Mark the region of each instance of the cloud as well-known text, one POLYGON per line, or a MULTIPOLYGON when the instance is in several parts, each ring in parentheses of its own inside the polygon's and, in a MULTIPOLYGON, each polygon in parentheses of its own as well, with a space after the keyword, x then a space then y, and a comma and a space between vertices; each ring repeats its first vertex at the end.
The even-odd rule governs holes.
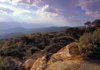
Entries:
POLYGON ((81 6, 82 9, 87 11, 86 12, 85 14, 86 14, 92 17, 96 18, 100 18, 99 14, 100 16, 100 0, 86 0, 88 1, 84 0, 80 0, 78 4, 80 6, 81 6))
POLYGON ((81 10, 86 10, 86 13, 84 14, 91 16, 91 14, 93 18, 94 17, 98 18, 100 14, 99 10, 100 12, 100 8, 99 5, 100 7, 99 3, 100 5, 100 0, 74 0, 76 1, 70 0, 0 0, 1 1, 3 2, 6 1, 13 4, 19 4, 32 5, 41 7, 45 12, 58 13, 60 15, 64 15, 62 16, 68 17, 77 16, 79 14, 78 11, 76 11, 75 7, 79 6, 83 9, 81 10), (64 14, 61 14, 62 13, 64 14))
MULTIPOLYGON (((61 25, 63 24, 64 25, 70 25, 72 24, 68 24, 71 23, 73 24, 74 22, 74 24, 80 22, 79 20, 81 20, 75 17, 81 17, 82 16, 83 18, 84 13, 80 15, 79 11, 76 9, 78 7, 76 6, 79 0, 74 0, 76 1, 70 0, 40 0, 43 2, 41 3, 45 5, 41 8, 46 12, 52 12, 51 13, 53 14, 49 14, 49 13, 47 15, 48 17, 52 17, 52 15, 56 21, 57 20, 62 20, 59 22, 62 22, 61 25), (53 16, 57 16, 57 18, 56 18, 53 16), (72 18, 69 18, 70 17, 72 18), (73 22, 72 21, 73 19, 73 22)), ((79 25, 81 25, 80 23, 79 25)))
POLYGON ((15 15, 19 15, 23 13, 32 13, 28 10, 25 10, 21 8, 16 7, 9 5, 4 4, 0 4, 0 8, 1 8, 9 12, 13 11, 14 16, 15 15))
POLYGON ((52 18, 58 16, 57 10, 53 8, 48 5, 46 5, 40 8, 36 11, 36 14, 41 16, 41 17, 45 16, 46 17, 52 18))
MULTIPOLYGON (((76 9, 76 5, 78 1, 78 0, 75 1, 71 0, 40 0, 43 2, 40 2, 44 4, 46 8, 45 11, 51 11, 56 12, 56 13, 65 17, 76 16, 79 14, 76 10, 75 7, 76 9), (47 5, 49 6, 46 6, 47 5)), ((38 4, 37 3, 37 5, 38 5, 38 4)))
POLYGON ((15 12, 7 8, 4 8, 0 7, 0 10, 10 13, 11 13, 15 12))
POLYGON ((0 6, 1 10, 7 12, 7 13, 10 12, 8 13, 12 12, 15 15, 23 15, 22 18, 25 18, 23 17, 24 15, 22 14, 27 14, 25 15, 29 16, 29 19, 26 18, 22 20, 26 20, 27 21, 28 19, 30 23, 30 21, 33 22, 37 22, 41 23, 39 22, 48 23, 46 22, 53 23, 57 23, 55 24, 59 23, 60 25, 60 22, 62 26, 62 24, 65 25, 74 25, 72 24, 84 25, 82 24, 88 20, 93 19, 93 20, 97 18, 100 18, 100 0, 74 0, 76 1, 72 0, 0 0, 0 1, 5 2, 5 1, 10 3, 12 5, 0 4, 0 6), (33 6, 38 8, 36 9, 38 10, 33 11, 32 9, 34 8, 32 8, 33 6), (21 6, 19 5, 23 6, 21 5, 25 6, 24 9, 20 7, 17 6, 21 6), (29 20, 30 18, 32 20, 29 20), (34 13, 33 15, 31 14, 34 13))
POLYGON ((88 20, 89 20, 93 19, 94 20, 98 18, 100 18, 100 0, 74 0, 76 1, 72 0, 41 0, 44 5, 48 5, 53 8, 57 10, 57 14, 64 17, 66 21, 67 18, 69 22, 70 23, 74 24, 77 23, 75 24, 80 23, 79 25, 81 25, 88 20), (80 5, 80 10, 77 10, 77 6, 78 8, 80 5))
POLYGON ((35 4, 40 2, 42 0, 21 0, 17 3, 21 4, 19 3, 23 4, 27 4, 30 5, 35 4))
POLYGON ((24 4, 31 5, 39 3, 41 0, 0 0, 2 2, 8 2, 15 5, 20 4, 24 4))
POLYGON ((6 14, 7 16, 7 12, 0 10, 0 13, 6 14))
MULTIPOLYGON (((78 1, 78 0, 75 1, 71 0, 16 0, 16 2, 13 1, 15 0, 12 0, 8 3, 17 4, 21 4, 34 6, 38 7, 38 10, 34 12, 34 13, 37 15, 33 17, 31 14, 31 17, 35 19, 31 20, 34 22, 38 22, 41 23, 39 22, 48 23, 54 23, 58 25, 59 24, 60 25, 64 24, 65 26, 65 24, 69 25, 70 22, 72 22, 72 17, 70 20, 69 17, 76 16, 79 14, 76 10, 75 8, 78 1)), ((30 12, 29 13, 31 12, 28 10, 24 10, 19 8, 18 10, 13 9, 14 13, 12 14, 20 14, 28 12, 26 13, 30 12)), ((78 22, 74 22, 74 21, 78 20, 77 19, 73 21, 75 24, 76 23, 78 22)), ((12 10, 11 7, 10 9, 12 10)))
POLYGON ((53 8, 48 5, 45 5, 42 9, 42 11, 54 13, 57 13, 57 11, 53 8))

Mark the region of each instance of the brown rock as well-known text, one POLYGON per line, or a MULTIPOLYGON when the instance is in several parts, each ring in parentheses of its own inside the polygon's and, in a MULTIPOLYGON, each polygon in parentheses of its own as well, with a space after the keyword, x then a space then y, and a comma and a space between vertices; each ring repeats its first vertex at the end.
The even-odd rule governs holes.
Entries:
POLYGON ((71 53, 70 55, 68 47, 69 45, 66 46, 60 49, 57 53, 53 54, 48 62, 48 64, 51 64, 58 61, 62 61, 71 57, 71 53))
POLYGON ((35 61, 37 62, 35 62, 30 70, 44 70, 44 69, 46 66, 46 60, 45 56, 41 58, 39 58, 35 61))
POLYGON ((34 63, 36 61, 33 59, 28 59, 28 61, 27 59, 23 65, 24 66, 26 70, 30 70, 30 69, 34 63))
POLYGON ((54 54, 53 55, 52 54, 47 54, 47 55, 41 58, 38 58, 30 70, 45 70, 48 66, 56 62, 60 61, 61 63, 62 61, 66 60, 66 59, 69 60, 71 56, 72 57, 73 54, 75 53, 76 54, 76 52, 73 52, 73 47, 75 51, 78 50, 78 47, 77 44, 74 45, 74 47, 73 46, 68 45, 60 49, 57 53, 54 54), (52 56, 51 56, 52 55, 52 56))

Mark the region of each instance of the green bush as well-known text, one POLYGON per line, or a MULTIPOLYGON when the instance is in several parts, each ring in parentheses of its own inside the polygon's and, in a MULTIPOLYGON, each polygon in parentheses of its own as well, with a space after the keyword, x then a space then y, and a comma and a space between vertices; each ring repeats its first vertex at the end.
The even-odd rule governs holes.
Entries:
POLYGON ((16 58, 22 60, 25 55, 23 51, 21 50, 23 49, 13 49, 7 48, 9 49, 5 49, 1 51, 0 52, 2 52, 2 56, 13 56, 11 57, 16 58))
POLYGON ((7 70, 7 69, 9 65, 8 61, 7 63, 7 58, 4 58, 0 56, 0 70, 7 70))
POLYGON ((50 53, 55 53, 63 47, 65 46, 61 46, 57 43, 54 43, 48 46, 44 49, 44 53, 47 53, 45 54, 50 53))
POLYGON ((55 53, 63 47, 70 43, 74 41, 72 37, 66 36, 60 36, 62 37, 57 37, 53 38, 50 42, 50 45, 45 47, 44 52, 45 53, 55 53))
POLYGON ((72 37, 68 36, 62 36, 60 37, 56 37, 52 39, 51 38, 50 44, 56 43, 60 42, 58 43, 67 43, 68 44, 74 41, 72 37))
POLYGON ((40 51, 40 49, 36 47, 33 46, 28 50, 31 51, 32 55, 33 54, 40 51))
POLYGON ((80 52, 82 55, 83 56, 94 58, 97 58, 98 57, 99 59, 100 55, 100 29, 97 30, 93 32, 95 33, 85 33, 82 37, 81 36, 79 40, 80 40, 79 48, 80 52))
POLYGON ((69 44, 70 48, 70 54, 73 55, 73 54, 76 55, 80 54, 78 46, 78 43, 74 42, 73 42, 69 44))

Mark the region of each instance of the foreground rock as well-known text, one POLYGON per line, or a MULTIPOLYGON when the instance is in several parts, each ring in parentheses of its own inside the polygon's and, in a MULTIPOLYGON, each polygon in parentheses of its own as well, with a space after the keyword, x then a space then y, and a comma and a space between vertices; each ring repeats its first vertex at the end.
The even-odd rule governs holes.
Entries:
POLYGON ((68 46, 67 46, 58 51, 57 53, 53 54, 53 55, 52 54, 48 54, 45 56, 41 58, 38 58, 35 63, 33 64, 32 68, 30 70, 45 70, 45 68, 49 65, 55 62, 57 62, 57 61, 63 61, 64 59, 67 59, 71 57, 71 55, 69 54, 69 51, 68 51, 68 46), (51 56, 52 55, 52 56, 51 56))
POLYGON ((30 70, 100 70, 100 60, 95 61, 95 60, 88 61, 91 59, 87 60, 83 60, 80 58, 81 56, 77 54, 79 54, 78 47, 78 46, 75 42, 74 44, 70 44, 61 49, 56 53, 52 55, 50 54, 47 55, 41 58, 38 58, 31 68, 30 70), (99 63, 96 63, 97 62, 99 63))
POLYGON ((30 69, 34 63, 36 61, 33 59, 28 59, 28 61, 27 59, 23 65, 24 66, 26 70, 30 70, 30 69))
POLYGON ((41 58, 38 58, 31 68, 30 70, 44 70, 46 68, 48 60, 51 58, 49 57, 53 54, 49 54, 41 58))

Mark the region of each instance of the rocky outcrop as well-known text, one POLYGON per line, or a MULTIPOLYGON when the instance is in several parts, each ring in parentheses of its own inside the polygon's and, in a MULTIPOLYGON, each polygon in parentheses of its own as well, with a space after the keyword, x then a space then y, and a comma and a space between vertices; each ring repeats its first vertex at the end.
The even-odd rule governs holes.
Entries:
POLYGON ((67 46, 67 49, 69 50, 67 50, 69 54, 70 54, 74 57, 80 53, 79 51, 78 44, 74 42, 70 44, 67 46))
POLYGON ((47 55, 41 58, 38 58, 34 64, 31 68, 30 70, 44 70, 46 68, 48 60, 49 60, 52 54, 47 54, 47 55))
POLYGON ((38 58, 30 70, 43 70, 46 66, 46 58, 44 57, 40 58, 38 58))
POLYGON ((87 61, 80 58, 83 58, 79 55, 77 54, 79 54, 78 45, 77 43, 73 43, 71 44, 70 44, 61 49, 56 53, 52 55, 53 54, 49 54, 41 58, 38 58, 31 68, 30 70, 100 70, 100 61, 97 60, 98 63, 95 63, 97 62, 93 60, 89 61, 87 61))
POLYGON ((60 49, 57 53, 53 54, 47 64, 49 65, 58 61, 64 61, 66 59, 70 59, 71 55, 72 56, 69 52, 70 51, 68 47, 70 46, 68 45, 60 49))
POLYGON ((36 62, 33 64, 32 68, 30 70, 44 70, 49 65, 58 61, 62 61, 71 57, 71 54, 69 53, 71 51, 69 50, 69 45, 64 47, 64 48, 61 49, 57 53, 53 54, 53 55, 52 54, 48 54, 46 56, 44 56, 45 57, 39 58, 36 60, 36 62), (52 55, 52 56, 51 55, 52 55))
POLYGON ((23 65, 24 66, 26 70, 30 70, 30 69, 34 63, 36 61, 33 59, 29 59, 25 61, 23 65))

